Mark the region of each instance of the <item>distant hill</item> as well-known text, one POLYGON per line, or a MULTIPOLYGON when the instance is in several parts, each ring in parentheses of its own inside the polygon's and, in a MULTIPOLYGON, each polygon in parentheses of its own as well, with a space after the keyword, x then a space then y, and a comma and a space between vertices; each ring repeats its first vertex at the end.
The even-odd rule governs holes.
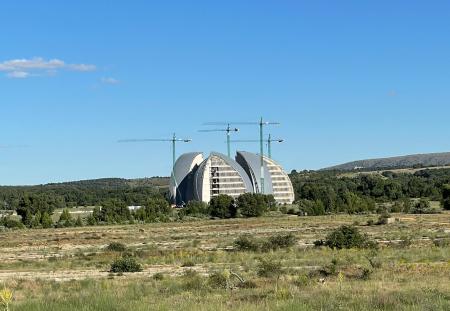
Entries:
POLYGON ((52 189, 67 188, 86 189, 109 190, 114 190, 128 188, 128 189, 133 188, 147 187, 156 188, 167 188, 169 185, 169 177, 152 177, 148 178, 129 179, 117 178, 106 178, 87 180, 74 181, 57 183, 52 183, 37 185, 15 186, 0 186, 0 189, 22 189, 26 190, 31 189, 52 189))
POLYGON ((151 177, 153 178, 132 179, 110 178, 78 181, 29 186, 0 186, 0 209, 16 209, 22 204, 34 203, 55 208, 59 208, 83 206, 97 206, 102 204, 105 200, 112 199, 116 199, 121 200, 130 205, 143 205, 149 197, 156 195, 164 195, 168 192, 169 184, 169 177, 151 177))
POLYGON ((69 182, 58 183, 54 183, 43 185, 43 187, 49 187, 54 188, 59 186, 63 187, 67 186, 71 186, 79 188, 93 188, 106 190, 113 189, 132 188, 145 187, 149 187, 164 188, 169 186, 169 177, 152 177, 150 178, 129 179, 115 178, 106 178, 89 180, 85 180, 69 182))
POLYGON ((437 153, 419 154, 402 156, 383 158, 373 159, 354 161, 330 167, 322 169, 325 170, 337 170, 342 171, 361 170, 365 171, 385 169, 415 168, 420 167, 429 167, 450 165, 450 152, 443 153, 437 153))

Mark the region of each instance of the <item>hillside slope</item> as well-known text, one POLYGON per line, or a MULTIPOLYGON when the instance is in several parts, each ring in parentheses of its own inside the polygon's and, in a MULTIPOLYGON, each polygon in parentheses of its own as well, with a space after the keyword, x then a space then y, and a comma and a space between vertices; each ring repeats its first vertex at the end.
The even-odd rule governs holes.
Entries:
POLYGON ((439 153, 419 154, 402 156, 383 158, 354 161, 330 167, 322 169, 325 170, 333 170, 346 171, 358 169, 365 170, 391 169, 400 168, 422 167, 443 166, 450 164, 450 152, 446 152, 444 153, 439 153))

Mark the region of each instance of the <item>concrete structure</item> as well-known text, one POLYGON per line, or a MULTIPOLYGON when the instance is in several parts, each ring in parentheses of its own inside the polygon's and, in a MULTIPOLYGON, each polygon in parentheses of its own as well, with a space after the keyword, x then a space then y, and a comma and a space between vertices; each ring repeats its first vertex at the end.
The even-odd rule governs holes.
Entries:
MULTIPOLYGON (((225 194, 235 198, 244 193, 261 193, 260 178, 260 156, 249 152, 238 152, 234 160, 220 153, 212 152, 208 158, 204 159, 202 153, 196 152, 184 154, 177 160, 174 167, 175 183, 171 182, 171 196, 176 199, 177 205, 182 205, 192 200, 207 202, 213 197, 221 194, 225 194)), ((265 186, 264 193, 274 195, 276 201, 281 204, 285 203, 289 204, 294 201, 294 194, 292 185, 290 179, 281 166, 271 159, 264 157, 264 164, 265 186)))
MULTIPOLYGON (((274 195, 276 202, 283 204, 291 204, 295 199, 293 187, 289 177, 284 171, 282 167, 270 158, 264 157, 264 193, 274 195)), ((253 190, 256 193, 261 193, 261 188, 260 182, 261 178, 260 161, 260 156, 253 153, 245 152, 237 152, 236 160, 245 170, 252 180, 253 190)))

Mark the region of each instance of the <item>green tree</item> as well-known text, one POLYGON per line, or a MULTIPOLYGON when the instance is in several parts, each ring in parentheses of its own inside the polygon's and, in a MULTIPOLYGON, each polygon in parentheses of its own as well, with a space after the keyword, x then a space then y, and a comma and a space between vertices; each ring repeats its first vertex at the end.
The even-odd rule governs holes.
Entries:
POLYGON ((237 212, 237 208, 235 203, 232 197, 224 194, 219 195, 212 198, 209 204, 209 212, 212 217, 225 218, 232 218, 236 217, 237 212))
POLYGON ((131 219, 131 213, 126 204, 123 200, 117 199, 108 199, 103 202, 102 207, 100 213, 100 220, 109 223, 121 223, 127 221, 131 219))
POLYGON ((32 227, 33 221, 33 216, 30 210, 26 210, 25 215, 22 219, 23 224, 27 227, 32 227))
POLYGON ((97 224, 98 222, 102 221, 102 216, 100 207, 96 206, 95 206, 91 215, 92 215, 92 216, 95 221, 95 222, 90 221, 92 222, 90 223, 93 223, 93 225, 97 224))
POLYGON ((49 228, 53 227, 53 221, 50 215, 46 212, 44 212, 41 219, 42 227, 45 228, 49 228))
POLYGON ((87 225, 92 226, 96 225, 98 224, 97 219, 93 216, 95 215, 91 214, 87 217, 86 221, 87 223, 87 225))
POLYGON ((263 215, 269 209, 269 205, 268 200, 263 194, 246 193, 239 196, 236 201, 237 206, 242 216, 247 217, 258 217, 263 215))
POLYGON ((34 216, 32 223, 32 227, 35 228, 37 228, 41 226, 41 222, 42 216, 39 210, 34 216))
POLYGON ((58 227, 69 227, 73 226, 73 220, 71 215, 68 209, 64 209, 60 216, 60 217, 57 224, 58 227))
POLYGON ((183 208, 182 213, 184 215, 196 216, 207 215, 208 213, 208 204, 198 201, 189 201, 186 206, 187 207, 183 208))
POLYGON ((441 206, 442 204, 443 209, 448 210, 450 210, 450 184, 445 184, 444 186, 443 184, 442 195, 442 201, 441 206))
POLYGON ((80 216, 78 216, 75 222, 75 226, 78 227, 82 227, 83 225, 83 224, 82 220, 80 216))

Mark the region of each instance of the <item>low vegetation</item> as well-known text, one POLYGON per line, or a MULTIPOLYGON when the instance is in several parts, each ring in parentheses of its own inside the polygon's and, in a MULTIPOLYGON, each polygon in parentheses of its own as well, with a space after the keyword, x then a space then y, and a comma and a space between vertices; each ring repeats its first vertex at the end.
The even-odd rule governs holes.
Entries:
POLYGON ((284 234, 278 234, 271 236, 267 238, 258 239, 253 237, 249 235, 242 235, 234 241, 234 249, 238 251, 259 251, 264 252, 286 248, 293 247, 298 239, 291 233, 286 233, 284 234))
POLYGON ((9 309, 30 311, 39 310, 175 310, 321 310, 448 310, 450 306, 448 277, 450 252, 449 236, 450 214, 445 211, 439 214, 402 215, 392 214, 398 221, 384 225, 366 226, 368 219, 377 219, 378 215, 339 215, 308 217, 297 217, 278 215, 270 217, 205 220, 185 222, 62 228, 55 230, 43 229, 3 232, 0 241, 0 288, 8 288, 14 295, 9 309), (323 247, 313 247, 313 241, 323 241, 323 247), (367 241, 377 244, 367 249, 367 241))
POLYGON ((142 266, 137 262, 135 258, 128 256, 124 256, 122 257, 117 259, 112 263, 110 268, 110 272, 115 273, 128 273, 141 272, 142 270, 142 266))
POLYGON ((325 239, 326 240, 319 240, 314 243, 317 246, 327 246, 333 249, 339 249, 348 248, 346 249, 355 248, 377 248, 376 242, 372 241, 367 235, 361 233, 356 227, 347 225, 343 225, 329 233, 325 239))

